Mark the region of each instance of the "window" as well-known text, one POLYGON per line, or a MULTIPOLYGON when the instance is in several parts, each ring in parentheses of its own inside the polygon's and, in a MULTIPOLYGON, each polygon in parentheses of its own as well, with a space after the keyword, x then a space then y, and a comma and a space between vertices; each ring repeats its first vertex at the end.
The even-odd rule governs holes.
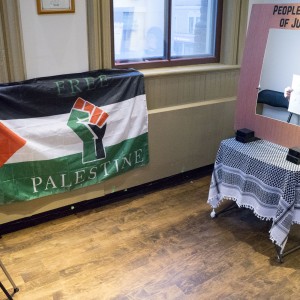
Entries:
POLYGON ((215 62, 219 62, 222 0, 113 0, 113 61, 113 65, 117 67, 129 67, 142 68, 215 62))

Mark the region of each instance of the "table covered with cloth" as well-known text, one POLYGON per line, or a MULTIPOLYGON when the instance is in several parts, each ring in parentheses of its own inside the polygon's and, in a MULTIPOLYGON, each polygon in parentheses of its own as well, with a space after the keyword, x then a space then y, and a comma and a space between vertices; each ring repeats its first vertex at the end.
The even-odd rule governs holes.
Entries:
POLYGON ((300 166, 285 160, 289 149, 265 140, 258 140, 248 143, 242 143, 235 140, 235 138, 231 138, 222 141, 218 150, 211 181, 208 199, 208 203, 214 208, 218 207, 223 199, 229 199, 235 201, 238 206, 252 209, 259 218, 273 221, 270 231, 270 238, 278 246, 283 248, 287 240, 291 225, 295 223, 300 224, 300 166))

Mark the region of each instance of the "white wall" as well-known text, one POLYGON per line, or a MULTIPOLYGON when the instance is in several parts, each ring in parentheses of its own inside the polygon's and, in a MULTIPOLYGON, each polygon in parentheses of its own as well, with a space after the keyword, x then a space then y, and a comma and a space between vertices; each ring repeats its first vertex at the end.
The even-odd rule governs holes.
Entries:
POLYGON ((37 15, 36 0, 19 0, 21 16, 21 21, 25 58, 27 79, 31 78, 54 75, 87 71, 88 69, 88 55, 87 32, 86 5, 86 1, 82 0, 75 0, 75 13, 57 14, 37 15))
POLYGON ((300 62, 299 58, 300 48, 300 30, 276 29, 270 29, 263 63, 260 82, 260 89, 269 89, 281 92, 283 92, 285 87, 292 85, 293 74, 300 74, 300 62))

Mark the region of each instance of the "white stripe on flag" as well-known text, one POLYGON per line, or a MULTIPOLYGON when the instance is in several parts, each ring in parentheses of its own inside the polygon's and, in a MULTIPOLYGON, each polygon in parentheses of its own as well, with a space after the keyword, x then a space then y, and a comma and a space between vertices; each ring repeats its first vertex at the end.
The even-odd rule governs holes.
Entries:
MULTIPOLYGON (((70 114, 62 114, 46 117, 22 119, 17 119, 0 121, 6 126, 12 130, 17 134, 26 140, 26 144, 13 155, 5 164, 27 161, 46 160, 83 152, 83 143, 71 128, 67 124, 70 114)), ((136 137, 147 132, 148 132, 148 119, 146 101, 146 95, 141 95, 131 99, 117 103, 101 107, 108 115, 106 132, 103 141, 104 147, 115 145, 125 140, 136 137)))

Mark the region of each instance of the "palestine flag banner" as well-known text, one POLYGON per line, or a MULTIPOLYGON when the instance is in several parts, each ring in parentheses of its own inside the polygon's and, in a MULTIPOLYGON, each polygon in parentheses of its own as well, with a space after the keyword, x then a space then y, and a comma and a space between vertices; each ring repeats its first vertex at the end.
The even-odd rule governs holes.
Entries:
POLYGON ((137 71, 130 69, 126 70, 101 70, 82 73, 46 77, 0 85, 0 204, 33 199, 53 194, 61 193, 99 183, 113 177, 138 167, 144 166, 149 162, 148 147, 148 119, 143 75, 137 71))

